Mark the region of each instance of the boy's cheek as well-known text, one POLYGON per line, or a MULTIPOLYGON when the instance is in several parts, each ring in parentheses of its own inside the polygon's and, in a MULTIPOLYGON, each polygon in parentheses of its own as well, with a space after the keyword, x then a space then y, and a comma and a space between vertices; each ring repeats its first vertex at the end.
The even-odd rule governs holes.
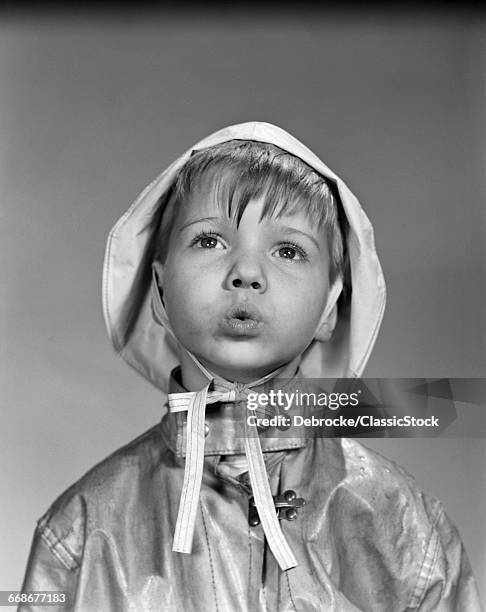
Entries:
POLYGON ((174 299, 169 300, 167 311, 169 320, 176 335, 191 337, 203 336, 209 333, 212 328, 215 317, 214 305, 205 303, 203 296, 185 295, 180 295, 174 299))
POLYGON ((298 327, 302 322, 311 325, 314 319, 318 320, 322 314, 325 304, 325 298, 318 296, 314 297, 311 293, 300 291, 297 286, 294 291, 286 296, 286 298, 280 298, 276 315, 276 319, 281 321, 282 326, 285 322, 287 325, 291 322, 291 328, 298 327))
POLYGON ((200 278, 193 271, 189 271, 188 268, 169 268, 164 274, 163 284, 164 303, 180 308, 184 309, 201 296, 200 278))

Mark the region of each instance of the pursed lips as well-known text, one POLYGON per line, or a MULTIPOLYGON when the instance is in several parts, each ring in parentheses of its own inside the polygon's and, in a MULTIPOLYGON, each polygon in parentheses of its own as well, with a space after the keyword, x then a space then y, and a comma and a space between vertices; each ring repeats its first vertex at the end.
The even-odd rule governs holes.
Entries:
POLYGON ((229 308, 223 318, 222 327, 224 332, 232 336, 240 337, 251 336, 257 336, 261 331, 264 324, 262 315, 257 307, 252 304, 246 303, 240 303, 229 308))

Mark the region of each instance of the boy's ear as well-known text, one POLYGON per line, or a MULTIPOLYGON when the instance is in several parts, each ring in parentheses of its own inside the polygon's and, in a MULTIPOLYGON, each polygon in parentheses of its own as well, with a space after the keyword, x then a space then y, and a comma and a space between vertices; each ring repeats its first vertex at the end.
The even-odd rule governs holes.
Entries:
POLYGON ((330 288, 326 305, 315 335, 315 339, 322 342, 328 341, 331 337, 337 323, 337 302, 342 291, 343 287, 342 278, 338 277, 333 283, 330 288))

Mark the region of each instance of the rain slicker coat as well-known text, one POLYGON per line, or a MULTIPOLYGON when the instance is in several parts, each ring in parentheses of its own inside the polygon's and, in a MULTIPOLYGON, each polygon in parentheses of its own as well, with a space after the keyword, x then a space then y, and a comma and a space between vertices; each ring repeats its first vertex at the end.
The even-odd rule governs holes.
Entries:
MULTIPOLYGON (((282 521, 282 531, 299 565, 283 572, 268 548, 262 526, 251 527, 248 522, 249 482, 247 473, 235 479, 221 468, 221 456, 243 452, 243 441, 234 435, 236 403, 220 404, 206 409, 207 436, 204 449, 205 461, 192 554, 172 553, 172 543, 184 474, 187 423, 180 415, 166 414, 160 423, 102 462, 64 493, 38 522, 23 590, 59 590, 68 592, 67 610, 90 611, 290 611, 346 611, 387 612, 413 611, 474 612, 481 610, 470 566, 457 531, 449 521, 439 501, 423 493, 404 470, 352 439, 292 438, 276 433, 260 441, 273 494, 292 489, 307 502, 296 521, 282 521)), ((349 224, 347 240, 352 290, 340 311, 336 330, 330 342, 313 342, 303 355, 300 366, 303 377, 358 377, 363 372, 382 319, 385 302, 385 285, 375 249, 372 227, 355 197, 324 163, 292 136, 271 124, 252 122, 223 129, 196 144, 149 185, 109 234, 103 278, 103 304, 107 328, 117 354, 164 393, 184 390, 170 373, 178 363, 175 341, 164 324, 160 297, 151 269, 156 233, 175 178, 193 151, 233 139, 269 142, 301 159, 334 184, 349 224)))

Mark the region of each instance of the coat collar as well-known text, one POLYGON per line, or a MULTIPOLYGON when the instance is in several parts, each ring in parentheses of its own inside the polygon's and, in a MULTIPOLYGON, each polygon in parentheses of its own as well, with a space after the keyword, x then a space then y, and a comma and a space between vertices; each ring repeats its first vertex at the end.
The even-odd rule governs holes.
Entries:
MULTIPOLYGON (((244 402, 211 404, 206 407, 206 425, 207 434, 205 442, 205 456, 244 454, 245 450, 244 423, 243 419, 249 414, 244 402)), ((300 427, 302 435, 298 437, 292 435, 292 429, 286 430, 276 427, 271 427, 258 432, 263 453, 302 448, 308 443, 309 439, 300 427)), ((162 435, 169 448, 178 457, 184 457, 186 452, 186 429, 187 413, 183 412, 171 414, 167 412, 162 419, 161 424, 162 435)), ((169 393, 183 393, 187 391, 182 385, 180 378, 180 369, 176 368, 172 371, 169 383, 169 393)))

